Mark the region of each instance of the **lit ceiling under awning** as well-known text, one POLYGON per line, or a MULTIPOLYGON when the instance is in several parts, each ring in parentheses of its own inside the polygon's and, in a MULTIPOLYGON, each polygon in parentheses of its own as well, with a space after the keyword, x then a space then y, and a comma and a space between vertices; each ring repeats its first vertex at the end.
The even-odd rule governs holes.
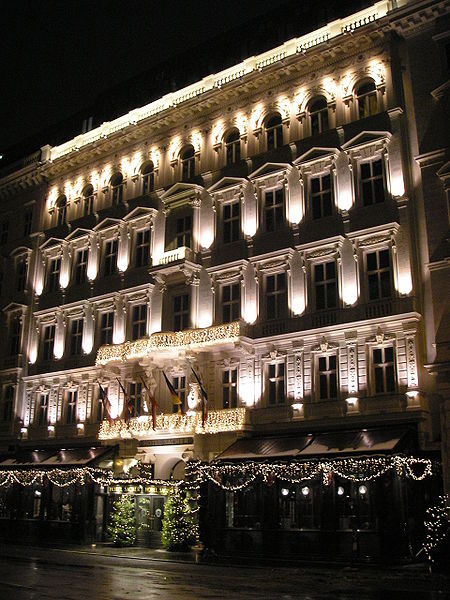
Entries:
POLYGON ((313 441, 313 435, 306 435, 302 436, 269 437, 257 438, 243 438, 236 441, 222 453, 215 458, 217 459, 238 459, 251 458, 255 459, 297 456, 301 453, 304 448, 313 441))
POLYGON ((85 447, 62 449, 43 449, 20 451, 13 455, 0 457, 0 469, 37 467, 58 468, 88 466, 104 458, 107 453, 111 452, 112 447, 85 447))

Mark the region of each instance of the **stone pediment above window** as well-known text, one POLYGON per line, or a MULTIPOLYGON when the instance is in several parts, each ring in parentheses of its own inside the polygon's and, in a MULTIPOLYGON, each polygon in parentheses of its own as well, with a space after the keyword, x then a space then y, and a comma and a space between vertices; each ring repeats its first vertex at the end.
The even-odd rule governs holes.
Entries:
POLYGON ((152 221, 157 215, 158 211, 154 208, 142 207, 138 206, 125 216, 123 220, 127 222, 131 221, 134 222, 139 222, 143 221, 148 222, 152 221))
POLYGON ((82 228, 78 228, 66 236, 66 241, 78 241, 84 238, 84 242, 89 237, 90 231, 86 229, 82 228))
POLYGON ((271 177, 277 177, 280 182, 291 172, 293 168, 291 164, 285 163, 274 163, 268 162, 256 170, 251 173, 247 178, 254 183, 269 179, 271 177))
POLYGON ((384 149, 392 137, 391 133, 387 131, 364 131, 352 138, 342 145, 343 150, 354 155, 363 154, 365 149, 370 148, 374 154, 384 149))
POLYGON ((64 244, 64 240, 51 237, 53 238, 50 238, 46 241, 40 246, 40 250, 43 252, 47 251, 49 252, 52 250, 56 250, 60 248, 64 244))
POLYGON ((168 190, 161 194, 161 199, 165 208, 175 208, 182 205, 199 203, 203 194, 207 193, 204 187, 194 184, 179 182, 170 187, 168 190))
POLYGON ((320 147, 314 147, 297 158, 293 163, 298 168, 306 172, 322 172, 330 167, 339 154, 339 150, 336 148, 320 147))
POLYGON ((97 233, 100 232, 105 231, 109 229, 116 228, 121 225, 123 221, 119 219, 106 218, 98 224, 93 228, 93 231, 97 233))
POLYGON ((21 304, 17 303, 11 302, 2 309, 3 313, 9 314, 17 312, 24 313, 27 309, 26 305, 21 304))
POLYGON ((437 176, 442 180, 446 189, 450 186, 450 161, 447 161, 437 172, 437 176))
POLYGON ((23 256, 28 255, 32 252, 32 249, 25 246, 21 246, 16 248, 10 253, 10 258, 15 258, 23 256))
POLYGON ((239 192, 242 187, 250 183, 247 179, 243 178, 228 177, 224 177, 206 190, 214 197, 219 197, 223 194, 229 194, 232 196, 239 192))

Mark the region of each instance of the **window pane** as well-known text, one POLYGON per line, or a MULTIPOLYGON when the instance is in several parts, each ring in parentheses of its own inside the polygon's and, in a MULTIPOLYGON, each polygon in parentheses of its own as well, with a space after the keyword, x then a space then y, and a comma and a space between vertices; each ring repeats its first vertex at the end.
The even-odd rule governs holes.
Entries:
POLYGON ((384 391, 383 370, 382 368, 375 368, 375 392, 378 393, 383 393, 384 391))
POLYGON ((393 347, 385 347, 385 362, 393 362, 394 356, 393 351, 393 347))
POLYGON ((330 356, 329 357, 329 368, 330 370, 334 370, 336 369, 336 365, 337 359, 336 355, 332 355, 330 356))
POLYGON ((390 273, 389 271, 385 271, 380 274, 381 293, 381 297, 385 298, 391 296, 391 290, 390 273))
POLYGON ((389 392, 394 392, 395 390, 395 386, 394 369, 393 365, 390 365, 386 367, 386 391, 389 392))
POLYGON ((381 348, 377 348, 373 350, 373 359, 375 364, 380 364, 382 361, 382 352, 381 348))

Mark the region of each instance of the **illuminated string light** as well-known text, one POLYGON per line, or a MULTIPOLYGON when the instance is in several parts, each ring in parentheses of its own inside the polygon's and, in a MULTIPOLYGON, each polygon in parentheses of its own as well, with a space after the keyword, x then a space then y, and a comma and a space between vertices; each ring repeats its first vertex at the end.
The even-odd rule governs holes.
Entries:
POLYGON ((437 505, 427 509, 426 516, 424 524, 427 532, 422 548, 431 564, 434 561, 433 555, 435 550, 448 535, 450 530, 450 494, 447 493, 439 497, 437 505))

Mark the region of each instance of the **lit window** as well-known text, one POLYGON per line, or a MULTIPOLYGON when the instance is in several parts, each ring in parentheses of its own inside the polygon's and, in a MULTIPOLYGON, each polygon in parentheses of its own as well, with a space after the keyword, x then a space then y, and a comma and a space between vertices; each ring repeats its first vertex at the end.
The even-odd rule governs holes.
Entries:
POLYGON ((366 258, 367 278, 368 284, 369 300, 377 300, 391 297, 392 293, 392 284, 391 286, 392 277, 390 256, 390 252, 387 248, 382 250, 377 250, 373 252, 367 253, 366 258))
POLYGON ((57 201, 56 203, 57 223, 57 227, 66 223, 67 207, 67 200, 65 196, 61 196, 57 201))
POLYGON ((53 353, 55 337, 55 325, 49 325, 44 328, 43 345, 43 360, 51 360, 53 357, 53 353))
POLYGON ((85 216, 93 214, 94 210, 94 191, 92 185, 87 185, 83 192, 83 215, 85 216))
POLYGON ((141 267, 149 265, 150 247, 150 232, 149 228, 144 230, 141 230, 136 233, 136 246, 135 263, 136 267, 141 267))
POLYGON ((48 419, 48 394, 44 393, 40 393, 38 397, 37 425, 42 426, 47 425, 48 419))
POLYGON ((143 166, 141 170, 142 188, 142 195, 146 195, 154 190, 154 166, 152 162, 148 162, 143 166))
POLYGON ((73 356, 77 356, 81 355, 82 347, 83 325, 83 318, 71 320, 70 337, 70 354, 73 356))
POLYGON ((88 249, 89 248, 84 248, 77 251, 75 255, 75 280, 76 284, 81 284, 86 282, 87 278, 88 249))
POLYGON ((281 404, 285 402, 285 366, 284 362, 273 363, 268 365, 268 401, 270 405, 281 404))
POLYGON ((66 405, 66 424, 72 424, 76 422, 77 414, 77 408, 78 390, 70 390, 67 392, 66 405))
POLYGON ((322 97, 314 100, 310 103, 309 111, 311 127, 311 135, 316 135, 328 129, 328 110, 326 98, 322 97))
POLYGON ((231 283, 233 284, 223 285, 222 288, 221 300, 222 308, 222 322, 227 323, 238 320, 240 315, 240 283, 231 283))
POLYGON ((267 151, 282 147, 283 145, 283 133, 281 117, 278 113, 268 119, 265 126, 266 131, 267 147, 267 151))
POLYGON ((368 206, 378 203, 384 202, 385 196, 384 182, 382 160, 378 159, 368 162, 362 163, 360 166, 360 182, 362 199, 364 206, 368 206))
POLYGON ((334 261, 327 262, 314 265, 314 284, 315 294, 316 310, 321 310, 333 308, 336 308, 337 304, 337 289, 336 266, 334 261))
POLYGON ((112 311, 101 313, 100 322, 100 345, 107 345, 112 344, 113 334, 113 330, 114 314, 112 311))
POLYGON ((374 387, 375 394, 382 394, 395 392, 395 376, 394 353, 394 348, 391 346, 384 346, 372 349, 372 354, 374 378, 374 387))
POLYGON ((110 240, 105 243, 104 266, 104 272, 105 276, 107 276, 115 274, 117 270, 118 240, 114 239, 115 240, 110 240))
POLYGON ((11 422, 13 414, 14 394, 14 385, 7 385, 3 391, 2 421, 7 422, 11 422))
POLYGON ((240 203, 237 201, 223 206, 223 240, 224 244, 231 243, 240 240, 240 203))
POLYGON ((336 354, 330 354, 318 357, 318 366, 319 400, 337 399, 337 358, 336 354))
POLYGON ((111 197, 112 205, 115 206, 119 205, 122 201, 123 195, 123 177, 121 173, 117 173, 113 175, 110 181, 111 185, 111 197))
POLYGON ((146 335, 147 317, 147 304, 140 304, 132 307, 131 335, 131 339, 134 340, 140 339, 146 335))
POLYGON ((238 129, 234 129, 230 132, 229 132, 225 139, 226 165, 230 165, 240 160, 240 135, 238 129))
POLYGON ((176 247, 178 248, 184 246, 189 248, 191 247, 192 229, 192 219, 191 215, 185 215, 187 216, 180 217, 176 219, 176 247))
POLYGON ((273 232, 283 227, 284 223, 284 192, 283 188, 279 188, 272 190, 266 191, 264 195, 264 203, 265 227, 267 232, 273 232))
POLYGON ((33 209, 32 207, 25 209, 24 218, 24 236, 28 236, 30 235, 32 231, 33 213, 33 209))
POLYGON ((173 311, 174 327, 174 331, 181 331, 189 328, 189 294, 182 294, 174 297, 173 300, 173 311))
POLYGON ((236 367, 232 368, 225 368, 222 373, 222 408, 226 409, 233 408, 237 408, 237 368, 236 367))
POLYGON ((128 389, 129 405, 132 409, 130 416, 133 417, 139 417, 142 413, 142 383, 135 382, 131 382, 128 389))
POLYGON ((17 356, 20 351, 21 327, 21 317, 16 315, 12 319, 10 325, 10 356, 17 356))
POLYGON ((332 214, 332 202, 331 179, 330 174, 326 174, 311 178, 310 182, 311 190, 311 207, 313 220, 329 216, 332 214))
POLYGON ((180 152, 181 166, 181 172, 182 180, 186 181, 194 177, 195 173, 195 152, 193 146, 187 146, 180 152))
POLYGON ((378 109, 377 94, 375 84, 372 80, 371 82, 364 83, 358 87, 357 92, 358 114, 359 118, 364 118, 377 113, 378 109))
POLYGON ((266 278, 266 316, 268 320, 276 319, 285 317, 286 309, 286 277, 285 273, 277 273, 279 274, 269 275, 266 278))

